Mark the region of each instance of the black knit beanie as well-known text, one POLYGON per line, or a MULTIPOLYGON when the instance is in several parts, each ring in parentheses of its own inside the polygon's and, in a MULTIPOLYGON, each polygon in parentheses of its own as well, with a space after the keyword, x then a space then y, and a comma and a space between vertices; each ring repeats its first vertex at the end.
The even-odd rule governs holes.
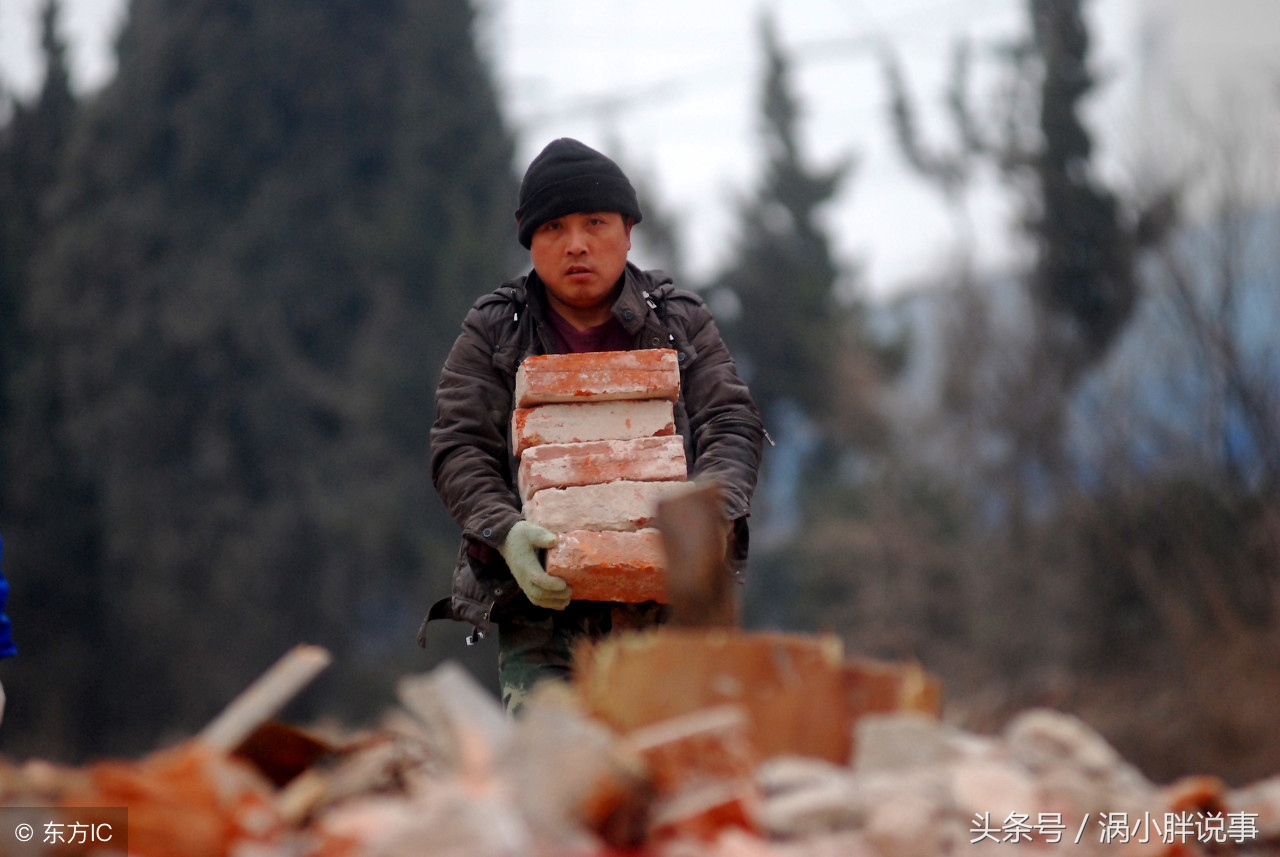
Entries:
POLYGON ((515 213, 520 244, 530 249, 532 236, 537 227, 549 220, 579 212, 618 212, 638 223, 642 218, 635 191, 626 176, 613 160, 578 141, 570 138, 560 138, 547 145, 528 167, 521 184, 518 207, 515 213))

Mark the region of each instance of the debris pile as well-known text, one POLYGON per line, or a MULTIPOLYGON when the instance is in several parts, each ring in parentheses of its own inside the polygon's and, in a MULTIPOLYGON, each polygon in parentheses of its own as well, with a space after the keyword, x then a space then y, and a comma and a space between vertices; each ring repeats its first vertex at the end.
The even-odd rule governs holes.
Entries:
MULTIPOLYGON (((576 683, 544 687, 514 722, 459 666, 448 664, 400 683, 398 705, 375 732, 329 741, 268 719, 322 659, 308 647, 293 652, 198 737, 136 761, 109 761, 82 768, 0 762, 0 803, 6 806, 128 807, 130 854, 139 857, 679 857, 912 857, 961 852, 1175 855, 1280 853, 1280 777, 1232 791, 1213 778, 1195 777, 1162 787, 1150 783, 1095 733, 1074 718, 1047 710, 1025 711, 997 737, 969 734, 939 721, 937 683, 917 667, 846 659, 833 639, 723 631, 668 630, 617 637, 584 654, 576 683)), ((0 854, 119 854, 109 844, 30 843, 16 851, 0 830, 0 854)))

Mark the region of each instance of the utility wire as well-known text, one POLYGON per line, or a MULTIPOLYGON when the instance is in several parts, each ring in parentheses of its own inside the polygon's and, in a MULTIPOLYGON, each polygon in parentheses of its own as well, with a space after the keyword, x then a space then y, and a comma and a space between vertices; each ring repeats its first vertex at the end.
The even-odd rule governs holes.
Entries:
MULTIPOLYGON (((613 123, 621 113, 656 105, 665 106, 700 89, 725 87, 737 83, 743 71, 740 64, 719 64, 689 71, 624 93, 609 91, 575 96, 559 103, 524 112, 514 123, 517 129, 524 130, 576 117, 613 123)), ((972 13, 973 6, 1008 6, 1011 0, 946 0, 884 23, 873 14, 862 0, 854 0, 870 23, 870 32, 799 42, 784 47, 793 63, 798 66, 821 62, 848 60, 870 55, 892 42, 924 35, 929 28, 921 28, 917 22, 926 20, 936 27, 943 12, 964 7, 972 13)), ((513 113, 521 114, 519 108, 513 105, 513 113)))

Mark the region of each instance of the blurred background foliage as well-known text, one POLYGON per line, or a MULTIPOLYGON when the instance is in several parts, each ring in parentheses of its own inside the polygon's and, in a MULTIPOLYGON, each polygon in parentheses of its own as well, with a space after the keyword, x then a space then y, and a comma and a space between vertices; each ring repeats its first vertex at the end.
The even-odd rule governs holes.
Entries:
MULTIPOLYGON (((369 722, 389 703, 395 677, 454 657, 494 684, 493 641, 464 648, 461 627, 432 626, 424 653, 412 641, 427 604, 445 593, 458 535, 428 483, 428 436, 437 374, 469 302, 528 265, 511 239, 519 166, 464 0, 132 0, 112 83, 90 97, 71 94, 53 0, 43 11, 45 82, 37 98, 13 102, 0 133, 0 515, 20 654, 1 673, 11 700, 0 752, 68 760, 139 752, 196 729, 292 643, 329 646, 337 663, 290 711, 295 718, 369 722)), ((750 627, 835 632, 858 654, 919 660, 947 681, 949 716, 973 728, 993 728, 1017 708, 1042 703, 1083 715, 1157 780, 1196 770, 1242 781, 1280 768, 1280 399, 1280 194, 1257 193, 1267 146, 1208 124, 1182 129, 1187 151, 1126 184, 1101 179, 1081 105, 1094 87, 1082 0, 1027 0, 1026 37, 988 53, 959 42, 946 101, 949 139, 925 140, 905 72, 888 49, 882 61, 900 153, 957 219, 957 253, 927 286, 874 302, 832 255, 821 209, 843 183, 857 183, 856 157, 820 168, 808 162, 789 56, 768 17, 760 22, 760 185, 742 193, 736 252, 724 270, 699 283, 759 401, 772 437, 753 512, 753 565, 744 600, 750 627), (1025 265, 993 275, 975 270, 965 250, 965 198, 976 170, 994 170, 1020 202, 1025 265), (981 63, 993 87, 973 93, 970 70, 981 63)), ((681 271, 678 214, 646 192, 646 250, 681 271)))

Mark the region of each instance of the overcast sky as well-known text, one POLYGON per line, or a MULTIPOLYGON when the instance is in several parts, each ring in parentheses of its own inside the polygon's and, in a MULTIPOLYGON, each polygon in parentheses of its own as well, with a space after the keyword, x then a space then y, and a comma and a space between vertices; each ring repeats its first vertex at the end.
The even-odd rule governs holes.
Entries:
MULTIPOLYGON (((800 0, 762 4, 728 0, 651 0, 626 4, 604 0, 488 0, 479 4, 481 49, 493 59, 500 93, 519 138, 518 170, 550 139, 568 134, 604 150, 648 178, 662 203, 680 216, 688 265, 695 277, 708 275, 731 253, 736 198, 750 192, 759 168, 758 117, 761 59, 757 23, 762 10, 773 9, 783 47, 793 54, 805 152, 817 167, 854 155, 859 165, 825 215, 839 258, 861 266, 863 286, 878 295, 894 291, 942 265, 955 247, 955 233, 937 194, 908 173, 889 135, 885 91, 874 45, 887 42, 897 50, 922 107, 925 131, 945 140, 940 99, 952 43, 960 35, 987 46, 1024 30, 1025 0, 800 0)), ((74 84, 83 91, 99 86, 112 75, 111 40, 124 14, 125 0, 64 0, 64 30, 70 44, 74 84)), ((42 0, 0 0, 0 73, 8 89, 26 94, 39 85, 36 15, 42 0)), ((1096 25, 1095 63, 1121 79, 1134 73, 1131 48, 1138 0, 1094 0, 1087 8, 1096 25)), ((1008 201, 990 185, 971 200, 979 263, 998 264, 1011 254, 1008 201)), ((1099 126, 1119 125, 1126 110, 1121 88, 1114 85, 1090 112, 1099 126)))

